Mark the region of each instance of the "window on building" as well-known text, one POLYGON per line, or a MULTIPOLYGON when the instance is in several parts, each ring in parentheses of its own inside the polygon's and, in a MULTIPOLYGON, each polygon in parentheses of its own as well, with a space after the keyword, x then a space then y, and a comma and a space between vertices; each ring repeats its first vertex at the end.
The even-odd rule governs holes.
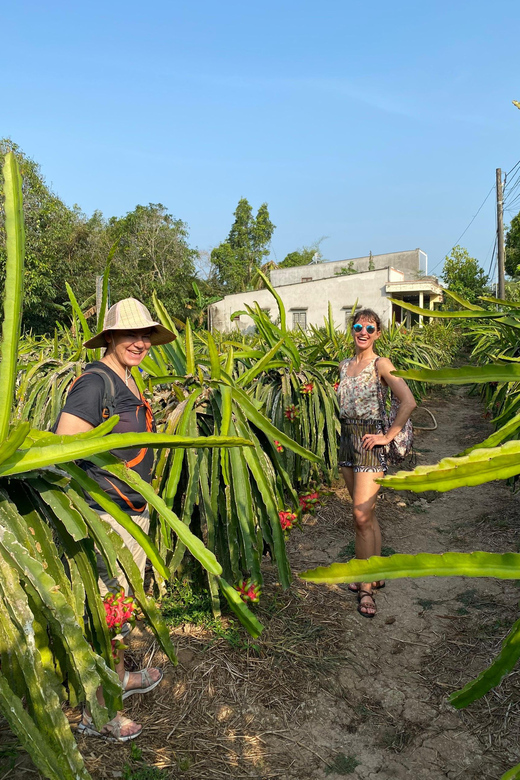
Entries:
POLYGON ((301 280, 302 284, 304 282, 308 282, 313 280, 313 277, 302 277, 301 280))
POLYGON ((293 310, 292 315, 293 313, 293 328, 295 329, 299 326, 304 330, 306 330, 307 324, 307 310, 293 310))

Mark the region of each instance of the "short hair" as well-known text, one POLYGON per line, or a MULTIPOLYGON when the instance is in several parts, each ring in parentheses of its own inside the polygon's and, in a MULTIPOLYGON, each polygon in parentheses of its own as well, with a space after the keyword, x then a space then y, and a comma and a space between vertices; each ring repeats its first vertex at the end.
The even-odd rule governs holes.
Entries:
POLYGON ((372 321, 376 324, 377 330, 380 331, 381 329, 381 320, 378 314, 374 310, 367 308, 358 310, 353 317, 352 322, 352 326, 358 322, 361 318, 372 321))

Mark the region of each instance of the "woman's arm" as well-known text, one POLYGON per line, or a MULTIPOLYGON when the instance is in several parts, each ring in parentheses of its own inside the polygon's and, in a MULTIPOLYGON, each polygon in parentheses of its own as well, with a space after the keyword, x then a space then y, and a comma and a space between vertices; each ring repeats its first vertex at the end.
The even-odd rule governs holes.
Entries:
POLYGON ((55 432, 59 435, 74 435, 92 430, 94 426, 82 419, 66 412, 62 412, 60 416, 59 422, 55 432))
POLYGON ((391 372, 396 370, 390 360, 386 358, 381 358, 378 364, 379 373, 381 377, 390 388, 393 394, 399 399, 400 403, 395 420, 388 432, 389 441, 393 440, 399 431, 403 428, 417 404, 408 386, 403 378, 392 375, 391 372))
POLYGON ((83 374, 71 384, 62 410, 58 420, 56 431, 57 435, 73 435, 89 431, 103 422, 103 409, 104 381, 102 377, 97 374, 87 372, 83 374))
POLYGON ((380 358, 377 367, 380 377, 390 388, 393 393, 400 401, 396 417, 386 435, 380 434, 365 434, 363 437, 363 445, 366 449, 370 450, 377 445, 381 446, 390 443, 404 426, 409 418, 413 410, 417 406, 415 400, 404 379, 392 375, 391 372, 396 370, 390 360, 386 358, 380 358))

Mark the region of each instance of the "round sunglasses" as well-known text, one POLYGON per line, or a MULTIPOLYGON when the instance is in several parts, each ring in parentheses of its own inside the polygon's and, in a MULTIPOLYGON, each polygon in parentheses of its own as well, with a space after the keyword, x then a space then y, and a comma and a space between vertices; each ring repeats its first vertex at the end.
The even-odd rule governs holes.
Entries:
POLYGON ((367 334, 372 335, 376 330, 376 326, 375 326, 371 324, 365 326, 358 322, 353 325, 353 331, 356 333, 361 333, 363 329, 364 327, 365 329, 367 334))

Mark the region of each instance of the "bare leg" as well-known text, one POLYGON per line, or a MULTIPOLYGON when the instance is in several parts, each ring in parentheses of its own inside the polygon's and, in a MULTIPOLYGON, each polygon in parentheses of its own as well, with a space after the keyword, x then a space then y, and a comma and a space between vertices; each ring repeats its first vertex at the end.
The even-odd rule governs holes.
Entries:
MULTIPOLYGON (((138 672, 131 672, 129 674, 125 689, 127 691, 141 688, 142 684, 142 675, 138 672)), ((119 649, 119 660, 116 665, 115 669, 118 674, 121 681, 122 682, 125 675, 124 658, 124 649, 119 649)), ((155 682, 161 679, 162 675, 159 669, 151 667, 147 671, 151 681, 155 682)))
POLYGON ((353 498, 354 488, 354 473, 353 468, 341 466, 341 472, 347 487, 350 497, 353 498))
MULTIPOLYGON (((139 733, 142 728, 140 724, 129 720, 121 726, 121 736, 127 736, 139 733)), ((124 666, 124 650, 120 649, 118 652, 119 658, 115 665, 115 669, 121 681, 123 679, 125 671, 124 666)), ((102 687, 99 687, 96 693, 97 699, 100 704, 104 705, 105 703, 103 695, 102 687)), ((112 722, 124 717, 122 712, 118 711, 112 722)), ((90 717, 90 712, 85 708, 86 715, 90 717)))
MULTIPOLYGON (((380 487, 373 480, 382 476, 382 473, 359 472, 354 472, 353 468, 345 467, 341 467, 341 472, 353 502, 353 515, 355 511, 355 501, 354 496, 356 493, 356 501, 364 501, 363 489, 361 486, 367 481, 372 481, 375 488, 375 493, 373 498, 372 517, 373 538, 372 542, 373 552, 367 555, 362 554, 363 543, 361 540, 361 548, 358 539, 357 525, 355 514, 354 517, 356 533, 355 550, 357 558, 365 558, 371 555, 380 555, 382 542, 380 527, 375 515, 375 504, 377 493, 380 487)), ((353 593, 359 589, 357 583, 350 583, 349 588, 353 593)), ((381 586, 382 582, 373 582, 371 586, 376 587, 381 586)))
MULTIPOLYGON (((377 495, 380 486, 375 482, 376 478, 383 476, 383 472, 354 472, 353 505, 353 515, 355 527, 355 543, 356 559, 366 559, 381 553, 381 535, 380 528, 375 516, 375 511, 377 495)), ((369 595, 364 595, 360 603, 360 609, 364 615, 375 615, 375 603, 369 595)), ((360 583, 359 588, 367 594, 372 594, 372 588, 377 586, 376 582, 360 583)))

